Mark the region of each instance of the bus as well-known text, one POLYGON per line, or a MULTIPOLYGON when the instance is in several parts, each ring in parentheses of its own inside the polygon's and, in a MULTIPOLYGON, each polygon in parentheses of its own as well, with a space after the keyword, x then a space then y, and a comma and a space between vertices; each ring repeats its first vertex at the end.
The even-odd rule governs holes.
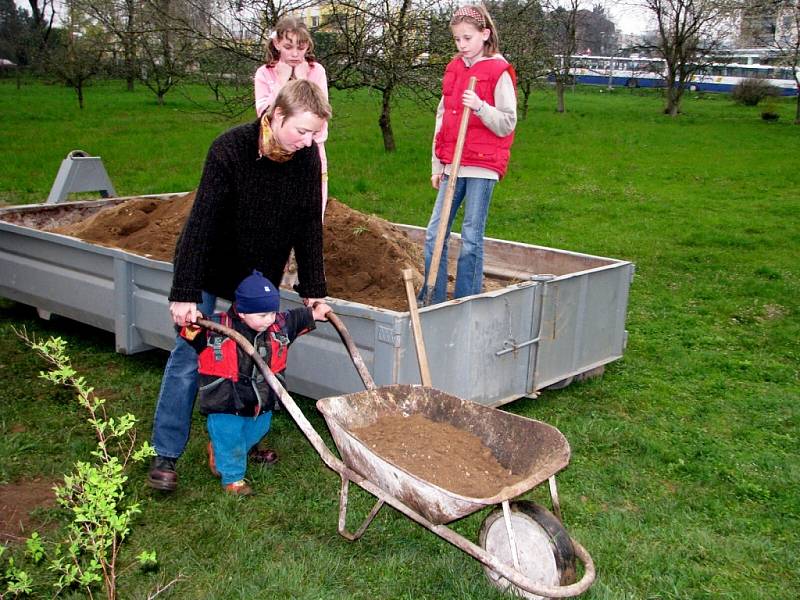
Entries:
MULTIPOLYGON (((570 73, 574 78, 575 82, 593 85, 636 87, 664 87, 666 65, 664 59, 632 56, 627 57, 617 56, 574 55, 572 59, 570 73)), ((760 79, 779 89, 783 96, 797 95, 797 86, 791 67, 743 62, 715 63, 702 64, 693 75, 688 85, 691 91, 722 92, 731 92, 737 84, 746 79, 760 79)), ((733 54, 730 58, 735 61, 737 57, 733 54)))

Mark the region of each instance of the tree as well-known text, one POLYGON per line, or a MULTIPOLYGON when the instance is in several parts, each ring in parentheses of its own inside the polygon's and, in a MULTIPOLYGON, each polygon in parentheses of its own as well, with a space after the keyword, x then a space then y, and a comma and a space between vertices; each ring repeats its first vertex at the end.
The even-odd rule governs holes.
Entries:
POLYGON ((576 18, 576 46, 580 54, 589 53, 599 55, 613 56, 617 48, 617 42, 616 25, 608 18, 602 5, 594 5, 591 11, 583 9, 577 11, 576 18))
POLYGON ((137 41, 142 34, 139 21, 142 4, 141 0, 80 0, 81 6, 84 12, 104 27, 107 32, 114 38, 122 52, 123 60, 123 73, 128 91, 133 91, 135 81, 137 77, 137 41))
POLYGON ((191 43, 185 48, 192 51, 194 59, 186 61, 193 76, 208 85, 220 102, 218 112, 236 117, 253 106, 252 77, 257 67, 264 62, 266 45, 270 33, 279 19, 291 12, 296 14, 308 8, 320 4, 318 0, 173 0, 173 7, 169 11, 161 10, 162 26, 170 29, 174 37, 191 43), (229 82, 235 83, 233 94, 225 90, 229 82), (238 87, 246 81, 248 89, 238 87))
POLYGON ((546 35, 545 16, 540 3, 521 0, 507 0, 488 7, 498 27, 501 41, 501 52, 514 67, 517 77, 517 90, 523 95, 519 113, 522 120, 526 119, 529 106, 529 99, 536 83, 547 75, 550 69, 551 60, 546 35))
POLYGON ((81 8, 77 0, 66 0, 66 13, 62 20, 65 26, 58 30, 57 39, 52 49, 47 50, 47 70, 68 86, 75 89, 80 109, 84 109, 84 89, 87 83, 100 71, 107 48, 105 33, 101 28, 93 24, 81 8))
POLYGON ((141 17, 143 34, 138 38, 138 46, 140 65, 139 77, 143 84, 156 94, 158 104, 163 105, 165 96, 177 83, 183 77, 195 67, 195 39, 183 29, 175 27, 175 23, 181 22, 180 15, 185 6, 177 0, 147 0, 142 9, 141 17))
POLYGON ((727 19, 732 13, 736 3, 725 0, 642 0, 642 6, 652 14, 656 23, 658 33, 651 50, 664 59, 666 67, 664 75, 666 104, 664 113, 674 117, 679 114, 682 97, 693 75, 702 69, 708 57, 718 50, 724 38, 727 19))
POLYGON ((28 54, 27 40, 31 25, 30 15, 24 8, 16 6, 13 0, 0 0, 0 58, 5 58, 19 65, 27 64, 29 59, 28 54))
POLYGON ((549 49, 548 54, 550 61, 550 73, 554 80, 557 99, 557 112, 561 113, 565 112, 565 89, 572 81, 571 69, 573 56, 576 52, 577 44, 577 15, 580 5, 580 0, 567 0, 563 2, 564 6, 558 5, 557 0, 545 0, 550 4, 545 6, 550 9, 546 14, 546 38, 549 49))
POLYGON ((35 39, 35 44, 38 51, 42 52, 47 48, 50 35, 52 31, 56 13, 55 6, 55 0, 27 0, 31 10, 32 28, 35 39))
POLYGON ((439 80, 433 74, 442 66, 431 61, 431 46, 430 42, 431 20, 435 16, 429 4, 416 0, 398 0, 394 3, 383 0, 331 0, 331 20, 327 26, 337 35, 334 51, 325 59, 332 85, 339 88, 368 87, 381 93, 381 110, 378 123, 382 133, 384 149, 389 153, 396 149, 391 118, 392 102, 398 94, 407 93, 423 101, 430 100, 438 91, 439 80))
POLYGON ((775 0, 759 0, 762 2, 767 3, 775 9, 775 24, 774 33, 771 38, 764 40, 764 45, 777 51, 777 60, 780 65, 789 67, 792 71, 797 91, 796 103, 795 124, 800 125, 800 0, 782 0, 776 4, 775 0))

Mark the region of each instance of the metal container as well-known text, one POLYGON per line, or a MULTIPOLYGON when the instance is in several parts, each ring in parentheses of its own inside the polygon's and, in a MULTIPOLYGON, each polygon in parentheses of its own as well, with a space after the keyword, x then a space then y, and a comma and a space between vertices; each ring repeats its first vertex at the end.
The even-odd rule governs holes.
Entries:
MULTIPOLYGON (((625 319, 634 266, 631 262, 489 238, 485 241, 485 273, 510 281, 506 288, 419 309, 434 388, 489 406, 498 406, 547 387, 566 383, 576 376, 601 369, 606 364, 622 357, 626 342, 625 319)), ((82 216, 128 198, 52 205, 38 204, 0 209, 0 296, 36 307, 43 318, 55 313, 115 333, 116 351, 128 354, 156 347, 170 350, 175 339, 166 301, 172 278, 172 264, 38 229, 75 212, 82 216)), ((409 312, 400 312, 334 298, 329 301, 348 328, 378 386, 420 383, 409 312)), ((288 389, 315 399, 363 390, 362 384, 332 325, 320 323, 317 331, 296 340, 287 371, 288 389)), ((295 292, 281 289, 282 308, 299 307, 301 300, 295 292)), ((424 229, 398 224, 414 240, 421 243, 424 229)), ((449 255, 457 256, 460 239, 452 235, 449 255)), ((167 198, 173 194, 151 196, 167 198)))

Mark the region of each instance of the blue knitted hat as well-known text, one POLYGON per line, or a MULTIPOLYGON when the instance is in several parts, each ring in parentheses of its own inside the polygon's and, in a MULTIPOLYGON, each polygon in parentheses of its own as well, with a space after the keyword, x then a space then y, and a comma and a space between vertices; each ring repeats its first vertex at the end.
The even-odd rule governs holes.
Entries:
POLYGON ((236 308, 237 312, 245 314, 252 313, 258 313, 277 312, 279 309, 280 297, 278 289, 268 279, 263 276, 261 272, 254 270, 252 274, 247 277, 240 283, 235 292, 236 308))

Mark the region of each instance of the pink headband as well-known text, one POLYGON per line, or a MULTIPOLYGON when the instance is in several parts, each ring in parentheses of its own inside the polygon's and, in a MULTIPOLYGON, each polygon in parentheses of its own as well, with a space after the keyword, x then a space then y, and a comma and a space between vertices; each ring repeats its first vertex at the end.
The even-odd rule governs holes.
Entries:
POLYGON ((486 29, 484 18, 482 14, 478 10, 471 6, 462 6, 456 10, 453 16, 453 20, 460 16, 468 17, 472 19, 477 22, 478 26, 482 29, 486 29))

